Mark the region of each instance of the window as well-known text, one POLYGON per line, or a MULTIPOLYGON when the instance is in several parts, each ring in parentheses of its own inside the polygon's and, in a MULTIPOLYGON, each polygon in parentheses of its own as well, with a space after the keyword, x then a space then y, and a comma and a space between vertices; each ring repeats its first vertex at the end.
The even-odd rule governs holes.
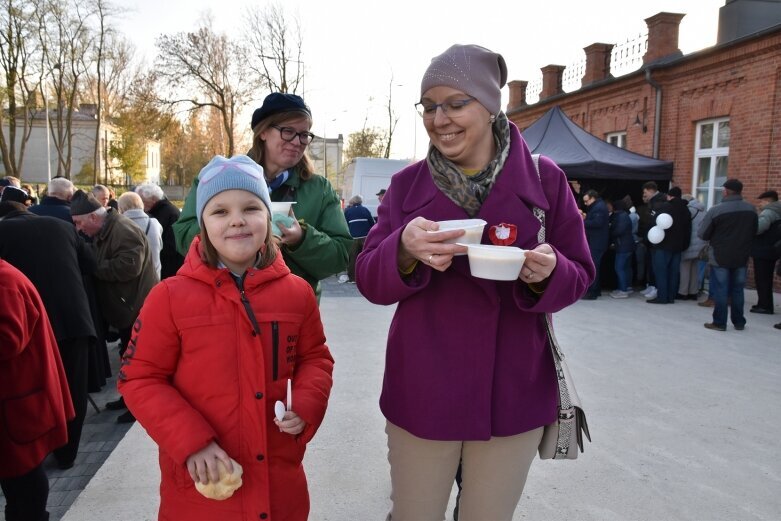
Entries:
POLYGON ((626 132, 615 132, 606 134, 606 141, 611 144, 620 148, 626 148, 626 132))
POLYGON ((695 189, 695 197, 708 208, 721 202, 722 194, 721 187, 727 178, 730 135, 729 118, 719 118, 698 123, 696 128, 694 165, 693 174, 693 185, 695 189))

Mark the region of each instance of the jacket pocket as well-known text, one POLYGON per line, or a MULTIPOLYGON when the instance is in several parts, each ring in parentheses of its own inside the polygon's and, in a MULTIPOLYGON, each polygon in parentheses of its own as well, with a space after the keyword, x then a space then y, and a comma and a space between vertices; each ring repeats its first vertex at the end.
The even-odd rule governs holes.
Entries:
POLYGON ((7 398, 3 401, 3 420, 10 438, 17 444, 29 444, 56 428, 57 424, 53 406, 45 389, 35 389, 22 396, 7 398))

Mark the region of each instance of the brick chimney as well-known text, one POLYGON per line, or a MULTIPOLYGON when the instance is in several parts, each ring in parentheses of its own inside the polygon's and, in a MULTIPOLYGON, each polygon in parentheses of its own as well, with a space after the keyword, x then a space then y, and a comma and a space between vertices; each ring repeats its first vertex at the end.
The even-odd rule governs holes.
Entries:
POLYGON ((582 80, 582 86, 586 86, 605 79, 610 76, 611 53, 614 46, 613 44, 599 43, 594 43, 589 46, 585 47, 586 61, 585 71, 582 80))
POLYGON ((543 86, 540 95, 540 101, 555 95, 563 93, 562 86, 562 76, 565 66, 552 64, 541 68, 543 76, 543 86))
POLYGON ((526 105, 526 88, 528 84, 528 81, 516 80, 508 82, 509 94, 509 100, 507 108, 508 111, 526 105))
POLYGON ((681 21, 685 14, 661 12, 645 20, 648 28, 648 41, 647 50, 643 58, 643 63, 647 64, 672 55, 681 55, 682 53, 678 47, 679 33, 679 26, 681 21))

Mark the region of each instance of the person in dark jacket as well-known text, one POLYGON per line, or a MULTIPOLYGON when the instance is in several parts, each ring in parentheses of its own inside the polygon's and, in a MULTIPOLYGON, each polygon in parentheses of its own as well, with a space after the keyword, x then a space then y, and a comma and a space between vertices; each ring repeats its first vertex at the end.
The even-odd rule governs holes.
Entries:
POLYGON ((587 212, 581 212, 584 220, 584 224, 587 241, 596 272, 594 280, 582 298, 586 300, 594 300, 601 295, 600 274, 601 260, 609 245, 609 216, 607 206, 595 190, 588 190, 583 197, 583 201, 587 208, 587 212))
POLYGON ((617 278, 617 289, 610 293, 611 298, 627 298, 632 292, 631 283, 632 279, 631 258, 635 248, 635 244, 632 229, 632 222, 624 206, 625 203, 621 200, 617 200, 612 203, 613 211, 610 215, 610 239, 615 248, 615 270, 617 278))
MULTIPOLYGON (((131 336, 131 330, 146 296, 159 279, 154 269, 150 247, 143 231, 130 220, 112 209, 101 206, 92 194, 79 190, 74 195, 71 205, 71 213, 77 230, 93 239, 97 267, 95 274, 98 304, 107 323, 120 331, 120 357, 124 354, 131 336)), ((121 423, 135 421, 129 411, 116 419, 121 423)), ((121 400, 107 404, 107 408, 116 410, 124 405, 121 400)))
POLYGON ((779 258, 779 253, 775 244, 781 241, 781 203, 778 199, 778 193, 774 190, 770 190, 763 193, 758 197, 760 210, 757 233, 752 244, 751 256, 753 260, 755 282, 758 299, 756 304, 749 309, 753 313, 774 314, 773 289, 773 275, 774 267, 779 258))
POLYGON ((347 270, 348 276, 348 282, 355 283, 355 262, 358 256, 362 251, 365 239, 369 232, 375 221, 369 210, 361 204, 363 201, 361 195, 356 195, 349 200, 349 204, 344 213, 353 241, 349 256, 348 266, 347 270))
POLYGON ((710 242, 709 261, 711 272, 711 294, 714 301, 713 321, 704 324, 705 328, 725 332, 729 305, 731 320, 736 330, 743 330, 746 322, 744 314, 744 292, 748 262, 752 240, 758 228, 758 218, 753 206, 742 199, 743 184, 738 179, 728 179, 723 185, 723 201, 709 209, 698 231, 699 237, 710 242))
POLYGON ((657 296, 645 301, 652 304, 664 304, 673 303, 678 290, 680 275, 680 262, 682 252, 688 248, 691 231, 691 222, 687 202, 681 198, 682 194, 680 188, 672 187, 667 195, 667 201, 658 206, 655 210, 654 221, 655 226, 660 214, 668 214, 672 219, 672 225, 664 231, 664 239, 652 249, 652 262, 656 283, 657 296))
POLYGON ((162 237, 163 245, 160 255, 161 269, 161 280, 175 275, 184 262, 184 257, 176 250, 176 239, 174 234, 173 225, 179 219, 180 210, 166 198, 161 187, 152 183, 139 185, 134 191, 142 198, 145 212, 150 216, 158 220, 164 229, 162 237))
POLYGON ((645 271, 640 278, 644 279, 647 285, 645 289, 641 292, 644 297, 651 299, 655 298, 657 294, 656 282, 652 265, 653 251, 655 247, 648 239, 648 232, 654 225, 656 216, 659 212, 660 207, 666 202, 665 194, 659 191, 657 184, 653 181, 647 181, 642 188, 642 199, 644 203, 638 210, 638 234, 640 238, 640 242, 637 248, 637 256, 643 255, 643 259, 642 263, 645 267, 645 271))
POLYGON ((46 509, 49 485, 43 462, 49 453, 66 442, 67 436, 66 420, 74 414, 56 341, 42 301, 33 284, 18 269, 0 259, 0 377, 0 397, 4 418, 0 425, 0 484, 5 499, 5 520, 10 521, 45 520, 49 518, 46 509))
POLYGON ((82 239, 78 236, 74 227, 60 219, 35 215, 23 208, 6 214, 0 223, 0 257, 13 265, 28 277, 39 291, 53 328, 65 372, 76 415, 68 424, 68 444, 54 452, 59 467, 66 468, 73 466, 77 453, 84 419, 86 415, 88 393, 88 357, 90 346, 96 335, 81 274, 94 272, 96 265, 94 255, 82 239))
POLYGON ((75 190, 73 183, 69 180, 63 177, 59 177, 51 180, 47 187, 47 195, 41 200, 40 204, 31 207, 30 212, 37 215, 55 217, 72 224, 70 212, 70 201, 75 190))

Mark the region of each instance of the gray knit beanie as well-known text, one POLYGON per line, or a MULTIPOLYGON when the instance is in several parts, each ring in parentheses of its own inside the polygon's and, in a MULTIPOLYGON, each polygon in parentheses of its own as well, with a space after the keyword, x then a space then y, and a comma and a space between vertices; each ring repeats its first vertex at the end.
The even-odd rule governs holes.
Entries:
POLYGON ((506 64, 502 56, 483 47, 475 45, 463 45, 457 44, 452 46, 440 55, 433 58, 423 77, 421 85, 421 96, 432 87, 441 86, 446 86, 457 89, 474 98, 479 102, 492 114, 498 114, 501 109, 501 89, 507 82, 507 69, 506 64))
POLYGON ((217 154, 201 171, 198 176, 199 182, 196 194, 196 216, 198 224, 202 227, 202 211, 211 198, 223 191, 235 189, 244 190, 254 194, 262 200, 270 213, 270 197, 263 173, 263 168, 246 155, 238 155, 229 159, 217 154))

